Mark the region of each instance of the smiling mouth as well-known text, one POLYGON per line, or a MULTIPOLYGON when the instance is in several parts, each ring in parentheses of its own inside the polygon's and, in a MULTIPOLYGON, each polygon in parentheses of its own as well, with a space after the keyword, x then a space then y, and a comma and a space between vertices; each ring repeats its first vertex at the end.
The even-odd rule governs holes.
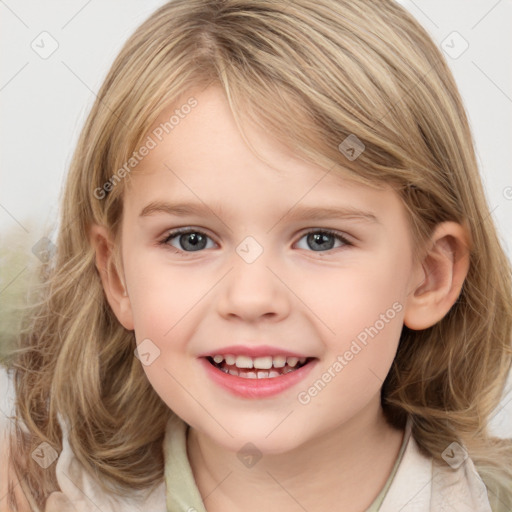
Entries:
POLYGON ((207 359, 214 367, 223 372, 230 375, 247 379, 255 379, 276 378, 295 371, 304 366, 314 359, 313 357, 302 358, 281 356, 269 356, 253 358, 246 356, 216 355, 212 357, 208 355, 207 359))

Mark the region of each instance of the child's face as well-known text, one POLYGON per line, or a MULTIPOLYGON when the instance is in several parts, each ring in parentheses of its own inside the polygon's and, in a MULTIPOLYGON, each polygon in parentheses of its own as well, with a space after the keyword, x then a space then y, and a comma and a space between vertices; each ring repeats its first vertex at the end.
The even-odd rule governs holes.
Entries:
MULTIPOLYGON (((213 87, 194 96, 198 103, 160 143, 150 151, 133 172, 131 185, 126 192, 122 228, 122 261, 130 314, 125 326, 134 328, 142 356, 147 377, 164 402, 191 426, 228 449, 236 450, 250 441, 263 452, 286 452, 360 417, 373 417, 380 409, 380 389, 395 356, 409 291, 417 285, 412 256, 412 243, 402 202, 391 188, 379 191, 351 183, 337 175, 299 160, 263 132, 246 129, 251 142, 279 172, 259 160, 242 141, 220 90, 213 87), (280 376, 253 379, 227 374, 211 365, 203 355, 245 355, 263 356, 256 365, 267 366, 271 355, 273 366, 282 365, 281 355, 293 354, 313 359, 301 369, 281 376, 282 368, 273 368, 280 376), (374 216, 328 214, 320 219, 300 211, 312 208, 328 208, 340 212, 358 209, 374 216), (171 206, 186 203, 195 206, 197 213, 171 214, 171 206), (176 236, 163 243, 172 229, 189 227, 195 236, 176 236), (348 241, 348 245, 321 230, 333 230, 348 241)), ((158 123, 168 121, 175 108, 163 114, 158 123)))

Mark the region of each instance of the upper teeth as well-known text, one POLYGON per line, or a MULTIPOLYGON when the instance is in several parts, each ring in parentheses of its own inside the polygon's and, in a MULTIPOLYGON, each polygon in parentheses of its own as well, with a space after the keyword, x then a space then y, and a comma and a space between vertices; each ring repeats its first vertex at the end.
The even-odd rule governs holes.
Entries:
POLYGON ((213 356, 214 362, 218 364, 226 360, 226 365, 234 365, 239 368, 249 369, 252 368, 258 369, 283 368, 287 364, 292 367, 296 367, 297 363, 303 364, 306 360, 306 358, 302 358, 281 356, 266 356, 253 358, 248 356, 240 355, 236 356, 229 354, 227 355, 217 355, 213 356))

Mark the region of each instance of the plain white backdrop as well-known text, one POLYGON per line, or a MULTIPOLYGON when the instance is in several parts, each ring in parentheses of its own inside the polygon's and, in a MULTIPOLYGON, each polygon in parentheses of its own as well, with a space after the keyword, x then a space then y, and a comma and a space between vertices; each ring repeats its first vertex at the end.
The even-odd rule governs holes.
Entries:
MULTIPOLYGON (((17 235, 28 248, 37 243, 56 222, 62 185, 80 129, 112 61, 129 35, 152 12, 164 2, 160 0, 47 0, 43 3, 32 0, 0 0, 0 119, 1 160, 0 171, 0 229, 3 237, 17 235)), ((483 179, 492 213, 508 255, 512 255, 512 76, 509 51, 512 47, 512 0, 401 0, 443 50, 456 79, 470 119, 483 179)), ((492 427, 498 435, 512 437, 512 381, 492 421, 492 427)), ((3 276, 2 284, 8 284, 13 276, 3 276)))

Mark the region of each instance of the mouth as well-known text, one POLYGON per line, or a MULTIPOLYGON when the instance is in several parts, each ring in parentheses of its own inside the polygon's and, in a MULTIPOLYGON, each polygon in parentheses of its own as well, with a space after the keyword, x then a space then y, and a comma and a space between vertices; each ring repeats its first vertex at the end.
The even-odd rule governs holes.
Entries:
POLYGON ((228 354, 223 355, 206 356, 207 361, 218 370, 227 374, 245 379, 274 379, 298 370, 307 365, 316 358, 312 357, 304 357, 300 358, 281 355, 257 357, 252 357, 241 355, 236 356, 228 354))

